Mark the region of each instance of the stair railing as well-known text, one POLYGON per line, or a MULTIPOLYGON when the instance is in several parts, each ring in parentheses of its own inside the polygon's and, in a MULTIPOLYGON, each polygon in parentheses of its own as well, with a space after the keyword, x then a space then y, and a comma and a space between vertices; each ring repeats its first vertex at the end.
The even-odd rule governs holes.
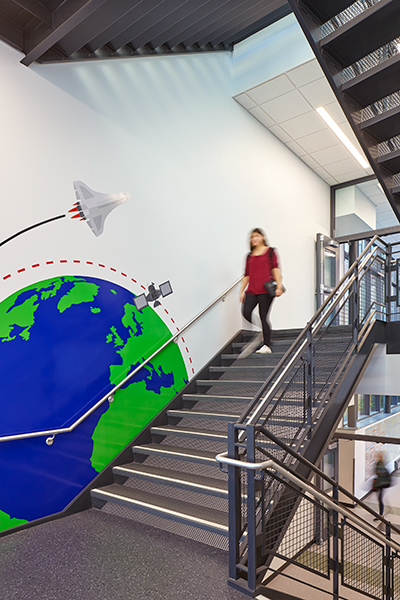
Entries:
MULTIPOLYGON (((288 447, 262 426, 260 431, 276 445, 290 454, 314 474, 312 483, 277 458, 269 457, 259 463, 229 458, 226 452, 215 457, 221 465, 240 471, 243 480, 256 481, 258 491, 264 503, 268 500, 267 493, 273 481, 291 512, 296 512, 293 521, 279 537, 278 543, 273 544, 270 540, 276 532, 271 528, 267 534, 259 528, 256 535, 263 540, 259 550, 263 555, 285 560, 286 564, 296 565, 326 579, 331 579, 333 600, 339 599, 339 585, 355 590, 378 600, 395 598, 400 592, 400 582, 398 578, 400 566, 400 545, 392 539, 393 534, 400 535, 400 530, 378 514, 311 463, 288 447), (339 492, 344 495, 350 504, 369 513, 378 523, 379 528, 373 526, 358 514, 347 508, 337 500, 339 492), (318 478, 327 482, 333 488, 330 495, 317 487, 318 478)), ((247 593, 251 591, 253 596, 262 593, 266 588, 265 579, 277 572, 285 575, 284 570, 277 571, 271 562, 264 568, 254 569, 250 541, 236 566, 242 577, 230 578, 229 584, 247 593)), ((253 507, 255 511, 259 510, 261 505, 253 507)), ((287 517, 284 510, 281 517, 287 517)))
POLYGON ((115 393, 124 386, 144 367, 150 362, 172 342, 177 343, 184 332, 214 306, 220 301, 225 301, 227 294, 237 286, 243 278, 243 275, 231 285, 201 311, 185 325, 181 329, 158 348, 146 359, 137 367, 130 372, 126 377, 105 394, 91 407, 68 427, 50 429, 12 435, 0 436, 0 442, 14 441, 24 439, 39 437, 47 437, 46 442, 49 446, 53 444, 56 435, 71 432, 87 418, 105 402, 113 402, 115 393))
MULTIPOLYGON (((335 394, 348 375, 370 333, 376 320, 388 321, 386 259, 387 245, 375 235, 284 355, 237 422, 228 425, 228 459, 254 463, 265 461, 266 454, 269 459, 278 460, 286 468, 296 467, 296 473, 309 478, 312 472, 299 464, 299 455, 310 452, 317 463, 331 434, 324 429, 323 417, 327 414, 334 415, 334 421, 328 426, 335 428, 345 409, 345 399, 338 403, 335 394), (264 434, 264 430, 283 442, 283 447, 264 434)), ((275 477, 263 478, 264 485, 254 471, 240 469, 232 463, 229 467, 230 531, 230 581, 247 581, 248 590, 255 590, 263 573, 285 537, 300 502, 288 492, 275 477)))

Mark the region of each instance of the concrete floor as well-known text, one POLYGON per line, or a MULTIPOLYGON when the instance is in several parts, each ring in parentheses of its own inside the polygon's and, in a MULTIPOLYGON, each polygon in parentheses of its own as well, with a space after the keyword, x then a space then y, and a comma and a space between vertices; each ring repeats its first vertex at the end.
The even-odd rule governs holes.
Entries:
POLYGON ((228 566, 228 556, 226 552, 138 523, 91 509, 85 512, 47 523, 0 538, 0 600, 228 600, 243 600, 245 596, 227 586, 228 566))

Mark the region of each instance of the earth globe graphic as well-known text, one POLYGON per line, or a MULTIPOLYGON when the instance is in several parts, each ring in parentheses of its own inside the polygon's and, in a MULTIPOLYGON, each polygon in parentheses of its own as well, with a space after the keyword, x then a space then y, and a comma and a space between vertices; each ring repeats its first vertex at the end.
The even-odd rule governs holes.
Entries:
MULTIPOLYGON (((2 385, 0 435, 4 436, 69 427, 128 374, 172 336, 169 329, 154 309, 149 306, 140 311, 135 308, 133 293, 114 283, 101 279, 83 276, 60 276, 35 283, 11 295, 0 303, 0 368, 2 385)), ((181 389, 188 381, 187 371, 178 344, 170 343, 115 394, 113 403, 105 402, 71 432, 57 435, 52 445, 47 445, 44 436, 0 443, 0 530, 4 530, 63 510, 130 442, 181 389)))

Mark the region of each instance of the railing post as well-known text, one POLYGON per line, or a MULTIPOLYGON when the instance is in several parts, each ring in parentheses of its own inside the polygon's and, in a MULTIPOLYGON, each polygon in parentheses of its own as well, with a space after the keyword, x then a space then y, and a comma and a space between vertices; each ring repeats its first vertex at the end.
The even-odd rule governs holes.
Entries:
MULTIPOLYGON (((242 494, 241 493, 241 469, 232 465, 228 465, 228 486, 229 508, 229 577, 235 581, 239 578, 240 574, 237 568, 240 557, 241 511, 242 494)), ((239 459, 237 443, 238 431, 232 421, 228 425, 228 458, 239 459)))
MULTIPOLYGON (((392 596, 391 585, 392 576, 391 578, 392 570, 391 553, 391 549, 389 545, 386 545, 385 556, 386 569, 385 570, 386 574, 385 585, 385 595, 384 593, 385 600, 391 600, 392 596)), ((388 522, 386 525, 386 537, 389 541, 391 538, 391 534, 390 525, 388 522)))
MULTIPOLYGON (((386 318, 387 322, 391 322, 391 295, 392 287, 391 283, 392 269, 391 262, 392 264, 392 246, 388 245, 386 252, 385 271, 385 289, 384 293, 386 309, 386 318)), ((399 284, 397 281, 397 285, 399 284)))
MULTIPOLYGON (((332 542, 333 572, 333 600, 338 600, 339 596, 339 555, 338 532, 338 513, 335 509, 332 512, 332 523, 333 529, 332 533, 333 537, 332 542)), ((332 496, 335 503, 338 503, 338 489, 337 485, 333 485, 332 496)))
MULTIPOLYGON (((256 588, 257 557, 256 542, 256 489, 255 470, 247 470, 247 507, 248 529, 248 587, 253 593, 256 588)), ((251 462, 255 462, 255 427, 251 425, 246 425, 247 445, 247 461, 251 462)))
POLYGON ((309 325, 307 329, 307 344, 306 369, 305 375, 306 381, 305 392, 306 390, 305 407, 307 425, 309 429, 308 434, 309 439, 311 439, 311 431, 312 409, 315 398, 315 387, 314 383, 315 367, 315 360, 312 343, 312 336, 311 325, 309 325))
POLYGON ((354 274, 355 278, 353 288, 353 308, 352 312, 353 318, 352 326, 353 330, 353 342, 356 347, 356 351, 358 351, 358 341, 359 319, 359 281, 358 277, 359 273, 358 268, 358 262, 354 269, 354 274))

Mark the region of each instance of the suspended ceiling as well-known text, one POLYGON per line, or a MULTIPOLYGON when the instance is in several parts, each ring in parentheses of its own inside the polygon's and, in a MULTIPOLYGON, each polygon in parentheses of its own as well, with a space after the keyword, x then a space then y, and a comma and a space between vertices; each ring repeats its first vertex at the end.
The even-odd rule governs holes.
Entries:
POLYGON ((231 50, 235 44, 292 11, 285 0, 0 0, 0 38, 25 54, 22 64, 29 65, 35 61, 42 62, 65 61, 133 56, 137 55, 231 50))

